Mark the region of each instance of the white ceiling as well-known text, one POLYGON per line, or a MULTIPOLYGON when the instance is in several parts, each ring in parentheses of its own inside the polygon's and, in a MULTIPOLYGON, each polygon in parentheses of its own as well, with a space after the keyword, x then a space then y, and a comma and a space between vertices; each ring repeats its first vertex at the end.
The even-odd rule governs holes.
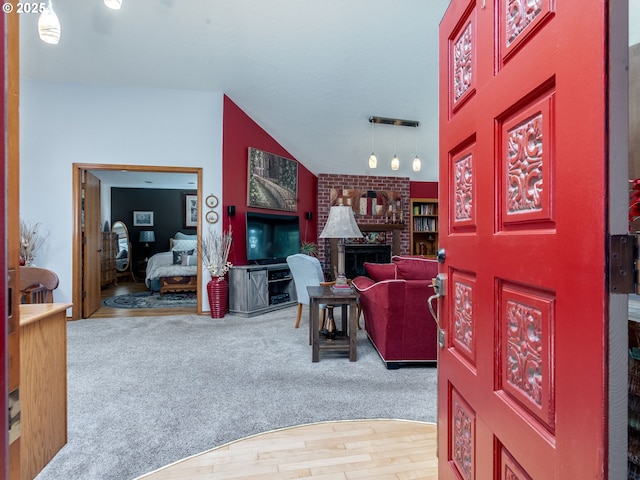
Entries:
POLYGON ((61 24, 61 40, 57 46, 40 42, 37 33, 37 15, 21 14, 21 75, 25 78, 54 81, 125 85, 221 92, 226 94, 311 172, 407 176, 420 181, 437 181, 437 27, 449 0, 124 0, 121 11, 107 9, 101 0, 51 0, 61 24), (416 120, 421 124, 416 128, 369 124, 370 115, 416 120), (369 170, 367 163, 373 143, 379 161, 377 170, 369 170), (424 167, 415 173, 410 167, 417 148, 424 167), (401 160, 401 170, 392 173, 389 162, 395 151, 401 160))
MULTIPOLYGON (((225 93, 306 167, 314 173, 333 173, 407 176, 416 181, 437 181, 438 127, 437 98, 437 28, 450 0, 124 0, 121 11, 106 9, 102 0, 51 0, 61 23, 62 36, 59 45, 47 45, 37 38, 37 15, 21 14, 21 75, 26 78, 55 81, 144 86, 154 88, 199 90, 225 93), (373 125, 367 121, 373 115, 420 121, 419 128, 373 125), (424 166, 420 172, 413 172, 410 164, 417 150, 424 166), (366 162, 373 148, 378 158, 378 169, 370 170, 366 162), (397 152, 402 164, 398 172, 390 171, 390 159, 397 152)), ((630 44, 640 42, 640 1, 630 1, 630 44)))

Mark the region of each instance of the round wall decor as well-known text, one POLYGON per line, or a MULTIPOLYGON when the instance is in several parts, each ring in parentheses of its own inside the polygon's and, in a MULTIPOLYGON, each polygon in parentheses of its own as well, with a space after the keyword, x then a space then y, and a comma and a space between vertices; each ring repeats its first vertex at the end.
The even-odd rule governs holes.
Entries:
POLYGON ((215 195, 211 194, 210 195, 206 197, 206 205, 210 208, 215 208, 218 204, 218 199, 215 195))
POLYGON ((218 214, 214 211, 210 211, 208 212, 207 212, 205 217, 207 222, 211 224, 216 223, 218 220, 218 214))

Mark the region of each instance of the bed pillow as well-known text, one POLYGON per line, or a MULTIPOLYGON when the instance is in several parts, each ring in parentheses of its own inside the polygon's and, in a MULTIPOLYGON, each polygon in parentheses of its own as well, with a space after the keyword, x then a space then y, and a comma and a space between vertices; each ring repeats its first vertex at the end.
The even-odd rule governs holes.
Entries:
POLYGON ((175 241, 176 240, 189 240, 196 241, 197 239, 197 235, 192 235, 186 234, 182 232, 177 232, 174 236, 175 241))
POLYGON ((196 241, 192 240, 174 240, 172 248, 173 251, 182 251, 195 250, 196 246, 196 241))
POLYGON ((182 251, 178 250, 173 250, 173 264, 176 265, 183 265, 183 258, 190 255, 193 255, 194 251, 193 249, 191 250, 186 250, 182 251))

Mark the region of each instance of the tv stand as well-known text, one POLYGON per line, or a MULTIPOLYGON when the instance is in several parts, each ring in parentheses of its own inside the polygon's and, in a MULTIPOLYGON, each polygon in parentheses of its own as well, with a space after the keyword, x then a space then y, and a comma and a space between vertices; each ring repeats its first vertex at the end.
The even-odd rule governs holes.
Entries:
POLYGON ((279 264, 234 266, 229 270, 229 308, 230 314, 248 317, 258 315, 297 304, 297 297, 293 278, 286 263, 277 263, 279 264))

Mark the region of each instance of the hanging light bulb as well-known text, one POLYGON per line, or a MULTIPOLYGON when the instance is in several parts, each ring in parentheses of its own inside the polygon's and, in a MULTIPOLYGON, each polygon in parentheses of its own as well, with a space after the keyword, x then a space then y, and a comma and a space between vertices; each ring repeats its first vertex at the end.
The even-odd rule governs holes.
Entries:
MULTIPOLYGON (((391 161, 391 169, 395 171, 399 169, 399 160, 396 154, 394 152, 394 156, 391 161)), ((397 136, 394 131, 394 150, 398 151, 397 150, 397 136)))
POLYGON ((421 167, 421 161, 418 156, 418 141, 417 126, 416 129, 416 155, 413 161, 412 165, 413 171, 420 171, 421 167))
POLYGON ((371 116, 369 120, 371 124, 372 151, 368 161, 369 168, 373 169, 377 168, 377 158, 374 153, 374 130, 372 117, 371 116))
POLYGON ((53 44, 58 44, 60 37, 61 28, 60 27, 60 23, 57 16, 54 11, 51 4, 51 0, 49 0, 47 7, 42 12, 38 20, 38 31, 40 39, 46 43, 53 44))
POLYGON ((105 5, 109 8, 116 10, 118 10, 121 8, 122 0, 104 0, 105 5))

